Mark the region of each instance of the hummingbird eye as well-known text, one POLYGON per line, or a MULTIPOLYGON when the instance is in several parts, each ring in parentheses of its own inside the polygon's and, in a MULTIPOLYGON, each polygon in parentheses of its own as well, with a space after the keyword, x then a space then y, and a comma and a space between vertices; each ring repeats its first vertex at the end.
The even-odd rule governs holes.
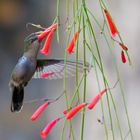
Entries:
POLYGON ((24 43, 29 45, 32 44, 36 39, 37 41, 37 35, 34 33, 31 34, 25 38, 24 42, 26 42, 24 43))
POLYGON ((31 43, 29 44, 31 44, 38 39, 37 38, 35 35, 33 38, 31 38, 29 42, 31 43))

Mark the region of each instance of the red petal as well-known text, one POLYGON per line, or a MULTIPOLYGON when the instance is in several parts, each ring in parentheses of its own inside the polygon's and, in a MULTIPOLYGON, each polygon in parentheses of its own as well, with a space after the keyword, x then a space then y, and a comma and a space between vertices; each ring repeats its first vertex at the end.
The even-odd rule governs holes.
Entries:
POLYGON ((67 49, 68 54, 74 53, 73 52, 74 46, 76 41, 78 38, 79 32, 75 32, 75 33, 70 42, 67 49))
POLYGON ((43 47, 40 51, 42 54, 47 55, 49 54, 50 43, 51 43, 52 38, 54 30, 53 28, 50 33, 49 33, 47 38, 43 47))
POLYGON ((41 138, 45 139, 51 130, 60 119, 61 118, 58 118, 54 120, 49 123, 43 130, 40 135, 41 137, 41 138))
POLYGON ((69 120, 70 119, 78 112, 84 107, 88 104, 87 103, 83 103, 78 105, 77 106, 70 110, 70 112, 66 114, 66 119, 69 120))
POLYGON ((121 53, 121 58, 123 63, 126 63, 126 58, 123 50, 121 53))
POLYGON ((52 30, 54 29, 55 31, 57 27, 57 23, 56 23, 54 24, 53 24, 49 27, 46 29, 45 28, 45 32, 44 30, 40 35, 36 36, 38 37, 38 41, 41 42, 51 31, 52 30))
POLYGON ((34 113, 31 117, 31 120, 34 121, 37 119, 46 108, 48 106, 49 102, 46 102, 40 106, 34 113))
POLYGON ((37 36, 38 38, 39 43, 40 42, 49 34, 51 30, 47 30, 46 28, 46 30, 41 33, 41 34, 37 36))
POLYGON ((100 99, 100 97, 108 90, 106 89, 105 89, 102 91, 94 97, 92 101, 87 105, 87 108, 91 110, 92 108, 93 110, 93 107, 97 104, 100 99))
POLYGON ((112 37, 115 37, 118 32, 114 24, 110 15, 106 9, 104 9, 104 10, 106 17, 109 27, 111 34, 112 37))

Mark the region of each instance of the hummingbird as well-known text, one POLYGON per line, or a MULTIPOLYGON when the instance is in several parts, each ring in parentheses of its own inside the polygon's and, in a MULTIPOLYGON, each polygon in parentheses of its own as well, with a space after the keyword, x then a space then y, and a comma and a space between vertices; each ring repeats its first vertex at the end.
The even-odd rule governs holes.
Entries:
MULTIPOLYGON (((20 112, 23 106, 24 94, 24 89, 27 85, 29 81, 33 78, 37 78, 54 79, 60 79, 64 77, 64 71, 66 68, 66 77, 74 76, 76 72, 76 66, 78 66, 78 71, 81 72, 83 71, 83 63, 81 62, 75 63, 77 62, 71 61, 67 61, 60 59, 39 59, 37 58, 41 45, 40 41, 39 41, 36 33, 31 33, 24 41, 25 43, 23 55, 19 59, 17 63, 12 72, 9 83, 10 90, 12 94, 11 105, 11 112, 20 112), (44 75, 47 74, 47 76, 44 75)), ((86 69, 89 70, 89 65, 90 64, 86 63, 86 69)))

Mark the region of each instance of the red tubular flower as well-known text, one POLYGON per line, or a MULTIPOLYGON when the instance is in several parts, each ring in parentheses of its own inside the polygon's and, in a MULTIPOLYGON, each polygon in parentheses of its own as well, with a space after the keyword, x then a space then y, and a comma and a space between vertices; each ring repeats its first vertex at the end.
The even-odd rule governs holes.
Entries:
POLYGON ((42 104, 34 113, 31 117, 31 120, 34 121, 37 119, 46 108, 49 104, 49 102, 46 102, 42 104))
POLYGON ((38 41, 41 42, 51 31, 52 30, 56 30, 57 26, 57 23, 56 23, 54 24, 53 24, 42 32, 41 34, 36 37, 38 37, 38 41))
POLYGON ((43 47, 40 51, 42 54, 47 55, 48 55, 49 51, 50 45, 52 38, 54 30, 53 28, 48 35, 48 36, 43 47))
POLYGON ((70 42, 67 49, 67 53, 69 54, 73 53, 74 46, 76 41, 78 38, 79 32, 75 32, 75 33, 70 42))
POLYGON ((41 74, 41 78, 46 78, 54 74, 54 72, 48 72, 41 74))
POLYGON ((119 44, 123 50, 128 51, 128 49, 124 44, 120 43, 119 44))
POLYGON ((56 118, 58 119, 55 119, 48 124, 43 130, 40 135, 41 137, 41 138, 45 139, 51 130, 60 119, 61 118, 56 118))
POLYGON ((126 58, 124 52, 125 51, 121 51, 121 58, 123 63, 126 63, 126 58))
POLYGON ((70 110, 71 111, 66 114, 66 119, 69 120, 70 119, 78 112, 84 107, 88 104, 87 103, 83 103, 78 105, 77 106, 70 110))
POLYGON ((100 97, 108 90, 106 89, 105 89, 102 91, 94 97, 92 101, 87 105, 87 108, 91 110, 92 108, 93 110, 93 107, 97 104, 100 99, 100 97))
POLYGON ((118 32, 114 24, 110 15, 106 9, 104 9, 104 12, 108 23, 111 34, 112 37, 115 37, 118 32))

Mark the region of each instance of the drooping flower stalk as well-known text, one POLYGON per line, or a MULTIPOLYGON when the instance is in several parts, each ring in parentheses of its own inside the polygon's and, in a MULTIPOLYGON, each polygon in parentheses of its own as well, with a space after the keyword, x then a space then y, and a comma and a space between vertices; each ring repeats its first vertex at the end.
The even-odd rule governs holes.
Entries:
MULTIPOLYGON (((114 63, 116 72, 117 74, 117 78, 118 76, 120 80, 120 76, 118 68, 113 55, 111 48, 111 44, 109 42, 109 40, 108 40, 105 32, 103 32, 103 36, 110 51, 111 56, 112 60, 116 63, 114 63)), ((132 140, 133 138, 132 132, 131 130, 131 126, 129 118, 128 111, 126 106, 124 94, 123 89, 121 84, 120 84, 122 99, 123 97, 124 106, 127 118, 129 128, 131 137, 132 140)), ((121 140, 123 140, 123 136, 120 123, 117 110, 117 105, 116 107, 115 102, 112 95, 110 94, 112 99, 113 105, 115 112, 118 124, 119 130, 120 130, 121 140)), ((97 24, 100 29, 101 30, 102 30, 102 26, 93 14, 94 13, 92 13, 89 11, 90 14, 93 18, 97 24)), ((129 63, 131 63, 131 61, 129 56, 126 51, 126 55, 127 53, 129 63)), ((122 38, 121 41, 122 43, 122 38)), ((100 4, 101 6, 101 3, 100 4)))

